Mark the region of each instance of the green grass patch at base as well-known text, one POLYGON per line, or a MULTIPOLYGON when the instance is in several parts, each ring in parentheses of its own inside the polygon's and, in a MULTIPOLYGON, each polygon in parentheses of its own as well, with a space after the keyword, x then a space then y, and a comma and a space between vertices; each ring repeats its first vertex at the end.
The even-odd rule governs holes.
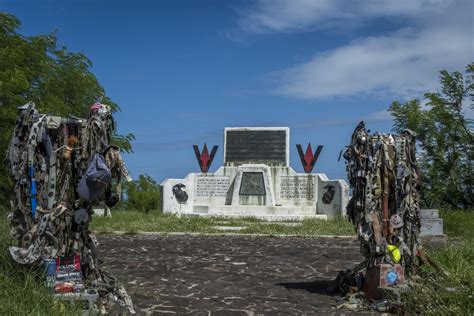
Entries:
MULTIPOLYGON (((428 252, 430 256, 441 265, 448 274, 448 277, 427 265, 421 267, 422 282, 420 286, 415 286, 405 297, 405 311, 410 314, 453 315, 474 315, 473 294, 474 268, 474 211, 450 211, 446 210, 440 213, 444 221, 444 230, 448 237, 457 239, 456 245, 428 252)), ((314 235, 355 235, 353 226, 346 219, 340 218, 329 220, 308 219, 301 222, 279 223, 269 223, 252 217, 233 219, 218 217, 180 217, 155 213, 145 213, 129 211, 115 211, 112 218, 93 217, 91 229, 101 232, 124 231, 128 233, 136 233, 141 231, 164 232, 227 233, 216 229, 215 226, 237 226, 246 228, 236 233, 251 234, 275 234, 309 236, 314 235)), ((5 215, 0 213, 0 315, 64 315, 77 314, 73 307, 63 303, 55 302, 43 285, 43 279, 40 271, 17 264, 10 259, 7 248, 11 243, 8 236, 9 228, 5 220, 5 215)))
POLYGON ((193 217, 187 216, 179 217, 175 215, 162 214, 157 212, 146 213, 131 211, 122 211, 118 212, 114 212, 111 218, 103 217, 94 217, 91 226, 92 230, 100 232, 111 232, 115 231, 134 232, 180 232, 203 233, 223 233, 223 231, 215 228, 218 226, 241 227, 244 229, 237 231, 232 231, 232 233, 252 234, 269 234, 300 235, 304 236, 313 235, 355 235, 354 229, 351 223, 346 219, 342 218, 338 218, 330 220, 312 219, 306 219, 301 222, 291 222, 281 223, 275 222, 269 223, 252 217, 236 218, 212 217, 193 217))
POLYGON ((64 302, 55 302, 44 285, 44 277, 40 269, 29 266, 21 265, 13 261, 9 256, 8 247, 12 244, 8 235, 9 228, 5 218, 5 214, 0 211, 0 311, 0 315, 64 315, 79 314, 78 309, 64 302))
POLYGON ((442 267, 446 274, 438 271, 428 264, 421 267, 419 273, 422 278, 420 284, 412 287, 410 291, 404 297, 406 311, 411 314, 436 315, 474 315, 474 295, 473 291, 474 281, 474 210, 463 211, 457 210, 444 210, 439 213, 444 221, 444 232, 449 238, 457 241, 445 248, 429 251, 429 255, 442 267))
POLYGON ((457 238, 462 238, 468 240, 474 240, 474 210, 440 210, 440 217, 443 218, 444 223, 444 233, 450 237, 457 238))

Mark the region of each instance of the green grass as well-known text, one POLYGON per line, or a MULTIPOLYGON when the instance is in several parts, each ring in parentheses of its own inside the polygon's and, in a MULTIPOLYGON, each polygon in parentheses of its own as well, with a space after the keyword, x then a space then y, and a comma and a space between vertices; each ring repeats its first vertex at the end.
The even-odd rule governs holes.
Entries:
MULTIPOLYGON (((453 245, 429 253, 443 268, 450 276, 446 276, 434 270, 431 266, 425 265, 420 270, 423 282, 418 286, 414 286, 405 296, 406 312, 410 314, 452 315, 474 315, 473 291, 474 277, 474 211, 446 211, 441 212, 444 222, 444 229, 448 237, 457 240, 453 245)), ((130 211, 114 212, 112 218, 94 217, 91 229, 101 232, 124 231, 132 234, 141 231, 172 232, 225 233, 212 227, 217 226, 239 226, 247 228, 237 233, 273 234, 286 234, 306 236, 315 235, 355 235, 353 227, 346 219, 340 218, 326 221, 313 219, 305 220, 298 226, 289 226, 261 221, 251 217, 238 219, 186 217, 179 218, 175 216, 156 213, 147 214, 130 211)), ((10 259, 7 250, 10 244, 7 225, 4 213, 0 211, 0 315, 68 315, 76 313, 72 307, 63 304, 55 303, 44 287, 41 271, 18 265, 10 259)))
POLYGON ((215 228, 215 226, 233 226, 244 227, 244 229, 237 231, 228 231, 232 233, 253 234, 277 234, 306 236, 311 235, 355 235, 354 228, 346 219, 340 218, 329 220, 308 219, 301 222, 301 225, 295 226, 290 226, 282 224, 265 222, 252 217, 241 218, 237 219, 228 219, 220 217, 178 217, 174 215, 167 215, 156 212, 145 213, 132 211, 121 211, 117 212, 113 212, 112 218, 100 217, 94 217, 91 227, 93 231, 104 232, 122 231, 127 233, 146 232, 181 232, 204 233, 226 233, 215 228))
POLYGON ((11 259, 8 252, 8 248, 10 241, 8 234, 9 230, 5 217, 5 213, 0 210, 0 308, 0 315, 66 315, 77 314, 73 307, 63 303, 55 302, 49 294, 43 284, 44 280, 41 269, 37 269, 33 267, 23 266, 18 264, 11 259))
POLYGON ((468 210, 464 211, 458 210, 440 210, 440 217, 442 217, 444 221, 444 233, 453 238, 461 238, 465 240, 474 240, 474 210, 468 210))
POLYGON ((474 211, 460 211, 444 210, 440 214, 444 221, 444 231, 448 236, 448 240, 453 238, 456 242, 445 248, 430 251, 429 254, 443 269, 448 275, 439 272, 429 265, 422 266, 419 272, 423 282, 416 286, 413 286, 404 298, 406 303, 406 310, 412 314, 441 315, 474 315, 474 295, 473 291, 474 281, 474 211))
MULTIPOLYGON (((440 213, 444 221, 444 230, 450 240, 456 241, 445 248, 430 251, 429 255, 450 275, 446 276, 427 265, 422 266, 419 271, 422 279, 419 285, 413 286, 403 298, 406 304, 405 311, 409 314, 444 315, 474 315, 474 300, 473 295, 474 273, 474 211, 459 211, 445 210, 440 213)), ((114 212, 112 218, 95 217, 92 226, 94 230, 102 232, 122 231, 129 232, 149 231, 162 232, 227 233, 213 229, 213 226, 236 226, 247 227, 237 233, 247 234, 251 233, 271 235, 275 234, 308 236, 313 235, 355 235, 353 227, 346 219, 322 220, 311 219, 303 221, 300 226, 287 226, 276 223, 268 223, 253 218, 227 219, 216 217, 207 218, 193 217, 185 217, 179 218, 175 216, 156 213, 147 214, 131 211, 114 212)))

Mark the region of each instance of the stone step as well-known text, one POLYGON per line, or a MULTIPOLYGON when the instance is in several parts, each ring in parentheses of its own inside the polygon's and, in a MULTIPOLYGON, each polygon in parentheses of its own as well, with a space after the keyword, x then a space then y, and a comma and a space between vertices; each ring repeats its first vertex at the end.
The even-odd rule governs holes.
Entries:
MULTIPOLYGON (((301 221, 305 219, 316 219, 327 220, 327 215, 323 214, 307 215, 279 215, 257 214, 247 215, 258 219, 267 221, 272 222, 286 222, 301 221)), ((244 217, 240 214, 211 214, 198 214, 202 217, 206 217, 217 216, 227 218, 240 218, 244 217)), ((183 216, 187 216, 189 214, 183 214, 183 216)), ((196 214, 192 214, 192 216, 196 216, 196 214)))
POLYGON ((230 215, 234 214, 235 215, 247 216, 260 215, 285 216, 307 216, 316 215, 316 210, 312 207, 285 207, 281 206, 271 207, 245 206, 224 206, 212 207, 205 210, 203 206, 194 206, 193 213, 197 213, 201 214, 203 213, 225 215, 229 214, 230 215))
POLYGON ((224 231, 239 231, 243 230, 248 227, 242 226, 213 226, 212 228, 217 230, 224 231))
POLYGON ((208 214, 237 214, 246 215, 250 216, 254 214, 263 214, 279 216, 279 215, 283 216, 290 215, 315 215, 315 211, 314 210, 305 212, 300 210, 271 210, 267 211, 253 210, 244 210, 240 209, 228 210, 216 209, 214 210, 209 210, 208 214))
MULTIPOLYGON (((278 225, 289 227, 299 227, 303 225, 303 223, 301 222, 285 222, 281 221, 277 223, 280 224, 278 225)), ((263 224, 268 225, 274 224, 274 222, 263 222, 263 224)))
MULTIPOLYGON (((261 215, 266 216, 304 216, 302 217, 308 216, 319 215, 314 212, 301 212, 285 211, 267 212, 251 211, 239 210, 235 210, 232 212, 228 211, 224 212, 220 211, 212 211, 212 210, 209 212, 204 214, 208 214, 213 216, 217 216, 222 215, 222 216, 233 215, 237 215, 245 217, 261 215)), ((203 214, 204 213, 199 213, 199 215, 203 214)))
POLYGON ((422 219, 426 219, 424 218, 430 219, 439 218, 439 213, 438 209, 421 209, 419 212, 420 218, 422 219))
POLYGON ((443 219, 439 218, 420 218, 421 226, 420 236, 439 236, 443 235, 443 219))

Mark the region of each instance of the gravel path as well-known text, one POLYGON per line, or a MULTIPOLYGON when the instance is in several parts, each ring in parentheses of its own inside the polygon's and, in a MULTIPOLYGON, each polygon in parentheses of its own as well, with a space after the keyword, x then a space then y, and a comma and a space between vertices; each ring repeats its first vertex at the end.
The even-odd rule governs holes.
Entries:
POLYGON ((350 238, 325 238, 272 237, 233 235, 229 236, 179 235, 98 235, 100 257, 105 261, 105 268, 122 282, 133 299, 138 314, 239 315, 268 314, 326 314, 335 312, 335 299, 327 292, 327 288, 340 270, 348 268, 362 260, 357 240, 350 238))

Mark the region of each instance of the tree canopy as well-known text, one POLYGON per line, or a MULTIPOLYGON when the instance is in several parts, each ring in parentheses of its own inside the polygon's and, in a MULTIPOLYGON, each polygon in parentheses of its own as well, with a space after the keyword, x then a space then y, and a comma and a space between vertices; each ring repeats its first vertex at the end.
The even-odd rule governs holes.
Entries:
POLYGON ((151 211, 160 209, 161 199, 160 188, 154 179, 149 176, 150 175, 144 174, 146 175, 140 175, 138 179, 130 182, 124 183, 124 192, 127 196, 125 206, 129 209, 135 210, 142 211, 147 213, 151 211))
POLYGON ((394 119, 394 129, 397 133, 407 128, 416 132, 418 136, 420 153, 420 165, 422 173, 422 203, 427 207, 473 208, 473 173, 474 143, 472 129, 473 121, 465 117, 465 110, 474 106, 474 62, 467 66, 464 74, 457 72, 450 73, 446 70, 440 71, 440 80, 441 86, 438 92, 431 92, 424 95, 423 103, 417 99, 408 101, 404 103, 393 102, 389 109, 394 119))
MULTIPOLYGON (((110 105, 114 112, 120 110, 119 106, 109 98, 91 70, 92 63, 82 52, 69 52, 65 46, 58 47, 55 33, 43 35, 25 36, 17 33, 21 23, 19 19, 12 15, 0 12, 0 131, 0 156, 5 156, 18 113, 16 108, 30 101, 35 103, 39 111, 43 113, 64 116, 72 115, 82 117, 87 113, 91 104, 101 98, 103 103, 110 105)), ((11 184, 8 179, 5 164, 0 164, 0 204, 5 206, 11 184)), ((132 151, 131 142, 134 138, 133 134, 114 136, 114 143, 120 146, 123 150, 128 152, 132 151)))

